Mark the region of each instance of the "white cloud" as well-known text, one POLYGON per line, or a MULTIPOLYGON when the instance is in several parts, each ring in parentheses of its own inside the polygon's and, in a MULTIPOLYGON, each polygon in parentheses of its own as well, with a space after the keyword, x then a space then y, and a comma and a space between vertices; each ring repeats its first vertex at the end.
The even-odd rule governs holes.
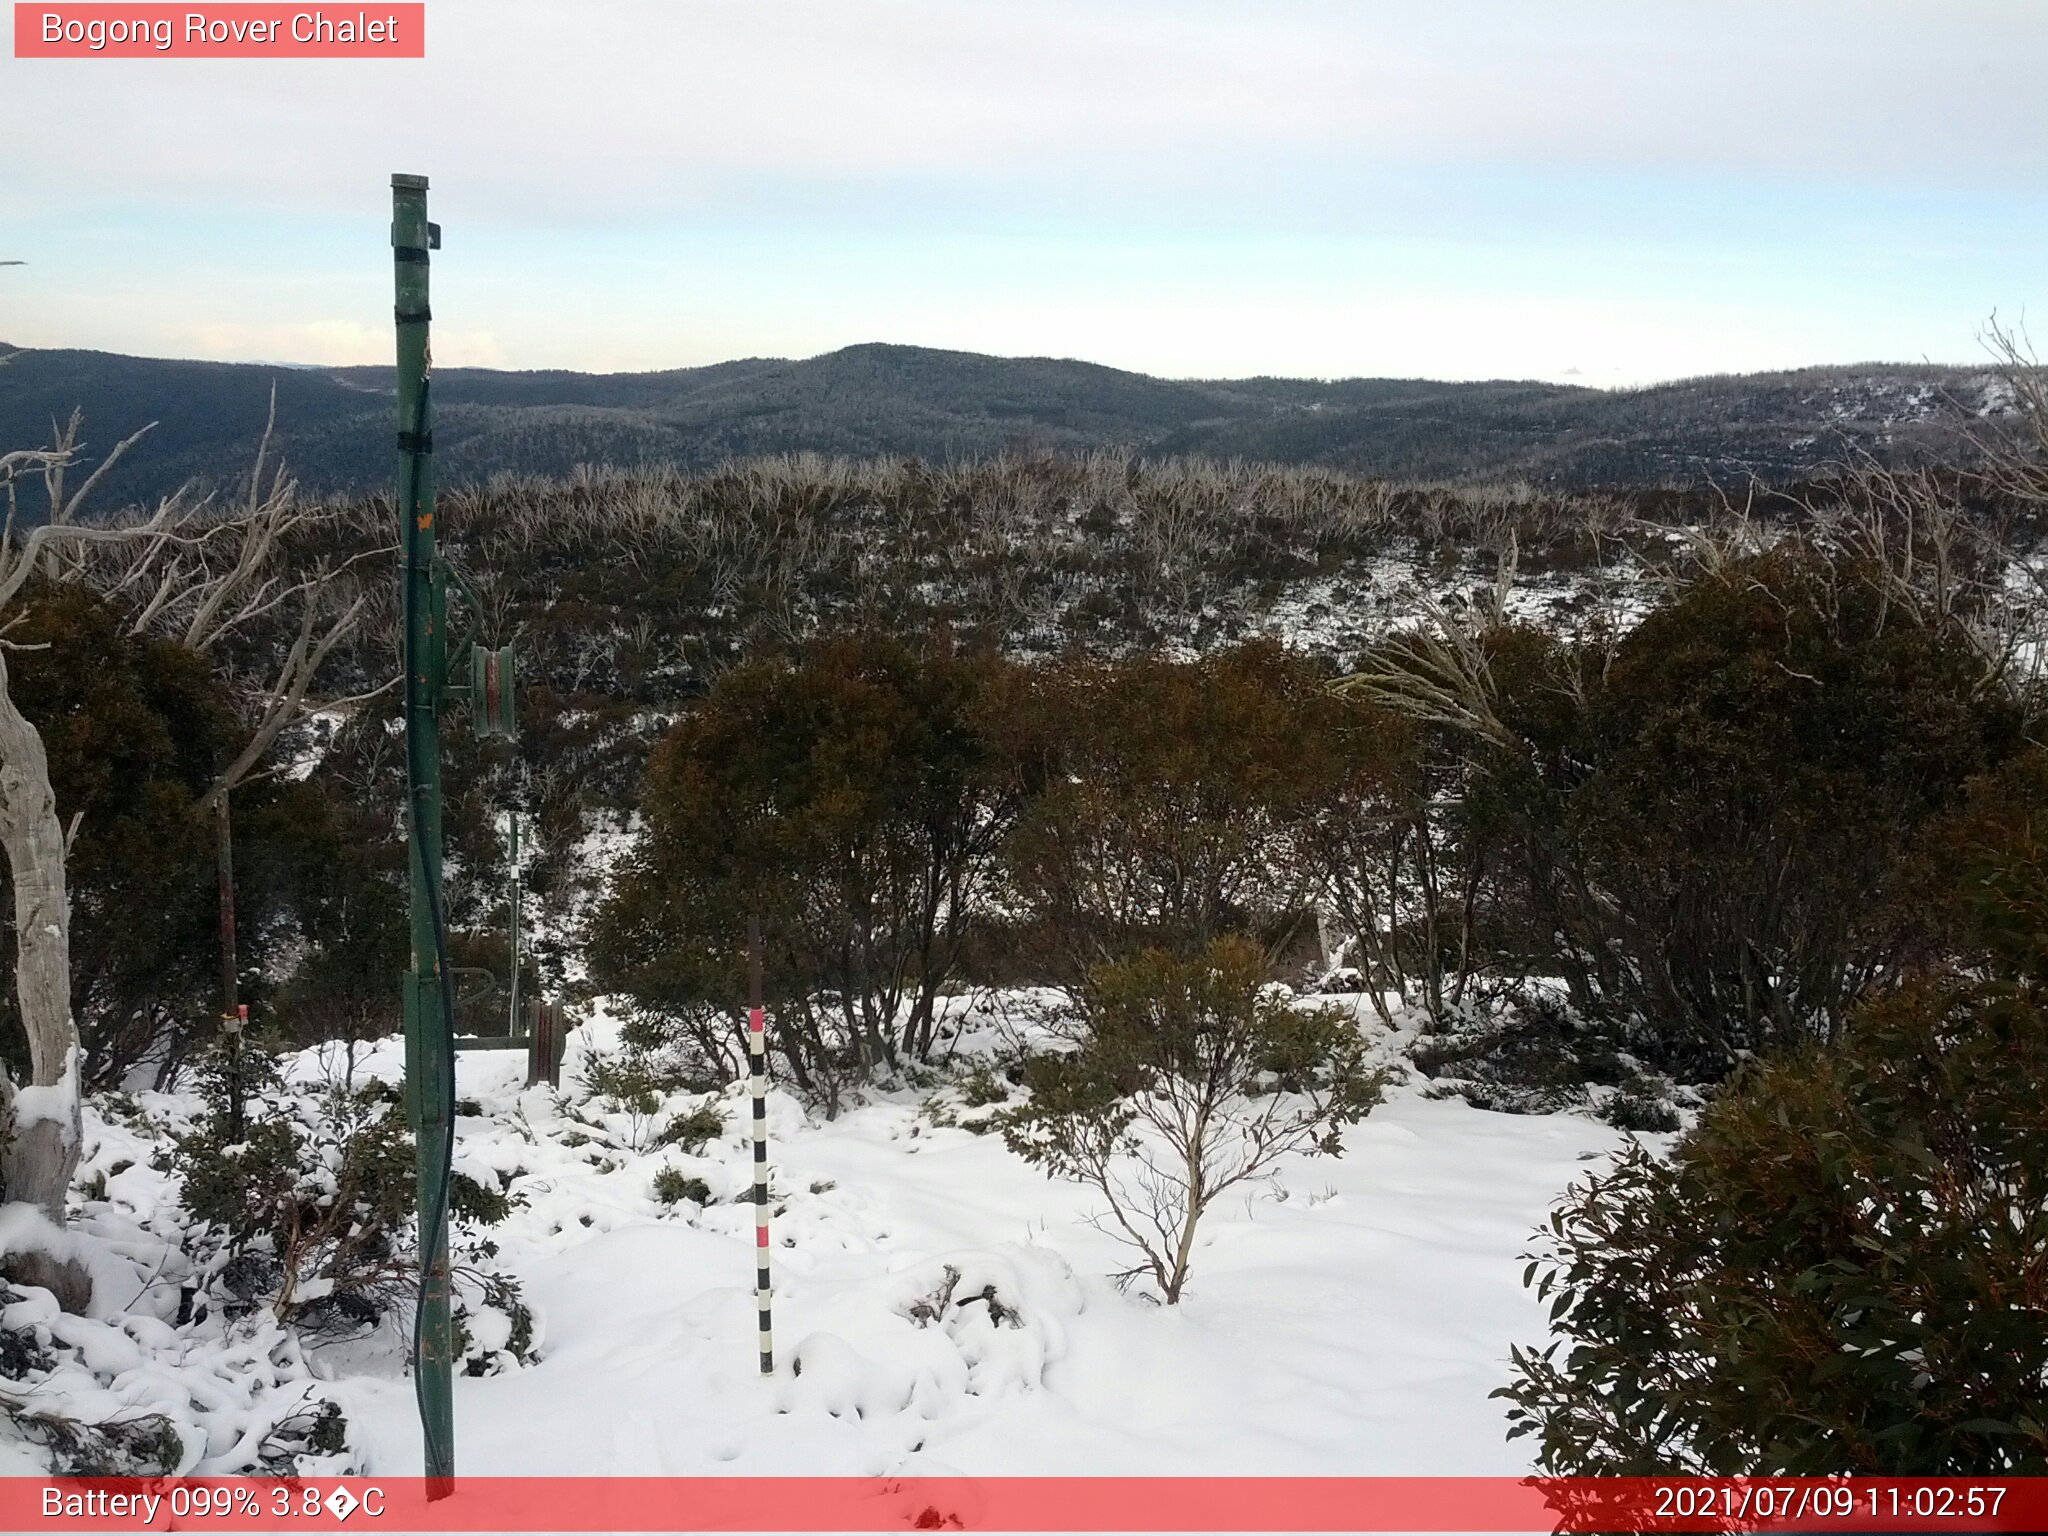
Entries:
POLYGON ((932 339, 1011 352, 1055 349, 1183 371, 1295 368, 1320 355, 1355 373, 1386 353, 1421 371, 1694 370, 1742 345, 1932 342, 1872 310, 1745 324, 1814 297, 1810 271, 1879 247, 1920 319, 2027 304, 1986 248, 2012 231, 1973 221, 1973 207, 2039 207, 2048 188, 2048 6, 2024 0, 1440 0, 687 0, 433 0, 426 61, 0 61, 0 223, 39 265, 37 308, 10 316, 0 287, 0 333, 141 349, 346 360, 384 356, 377 267, 391 170, 429 172, 452 276, 491 296, 442 356, 574 364, 702 360, 701 346, 802 353, 850 339, 932 339), (947 242, 971 226, 1000 242, 1044 226, 1051 248, 1149 256, 1163 231, 1196 241, 1252 231, 1284 252, 1271 269, 1170 305, 1125 272, 1020 294, 1013 261, 963 273, 947 242), (1622 274, 1647 238, 1753 265, 1754 310, 1699 304, 1676 276, 1663 302, 1629 289, 1601 301, 1562 279, 1547 292, 1517 277, 1537 250, 1622 274), (1362 300, 1329 274, 1294 280, 1285 247, 1326 265, 1333 241, 1427 244, 1448 237, 1482 244, 1456 299, 1417 284, 1362 300), (706 252, 752 244, 816 257, 800 291, 737 278, 725 308, 707 300, 706 252), (1939 261, 1912 228, 1878 232, 1837 212, 1856 196, 1896 212, 1946 197, 1939 261), (1445 319, 1462 304, 1505 328, 1467 350, 1445 319), (1414 312, 1435 349, 1368 346, 1414 312), (943 295, 877 267, 943 272, 943 295))
POLYGON ((121 199, 188 188, 251 205, 353 207, 386 169, 423 168, 499 213, 552 224, 686 206, 754 177, 801 182, 1062 172, 1088 181, 1188 183, 1216 158, 1317 158, 1337 166, 1455 163, 1872 177, 2048 177, 2048 101, 2037 85, 2048 46, 2048 7, 2015 0, 1865 0, 1489 3, 1460 0, 1405 7, 1356 1, 1102 5, 1091 0, 595 0, 435 0, 427 61, 0 61, 9 179, 121 199))

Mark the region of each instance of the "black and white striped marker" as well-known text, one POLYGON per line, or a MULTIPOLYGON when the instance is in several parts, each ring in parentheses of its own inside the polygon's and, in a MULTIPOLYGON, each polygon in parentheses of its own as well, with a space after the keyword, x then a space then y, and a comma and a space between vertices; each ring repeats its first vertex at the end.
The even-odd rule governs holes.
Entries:
POLYGON ((749 986, 750 996, 748 1046, 752 1074, 751 1082, 757 1265, 757 1296, 760 1370, 763 1375, 773 1374, 771 1307, 772 1292, 769 1263, 769 1173, 767 1157, 765 1014, 762 997, 761 944, 758 920, 749 919, 749 986))

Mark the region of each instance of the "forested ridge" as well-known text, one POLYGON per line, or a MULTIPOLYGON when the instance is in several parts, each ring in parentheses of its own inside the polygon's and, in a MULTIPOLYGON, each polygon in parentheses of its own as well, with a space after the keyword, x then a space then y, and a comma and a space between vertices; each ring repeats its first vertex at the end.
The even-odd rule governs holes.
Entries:
MULTIPOLYGON (((1707 378, 1615 391, 1546 383, 1354 379, 1166 380, 1073 360, 993 357, 904 346, 862 345, 804 360, 754 359, 634 375, 446 369, 435 375, 437 452, 444 484, 478 484, 501 472, 561 477, 581 465, 711 467, 726 459, 792 452, 962 460, 1008 451, 1077 453, 1097 449, 1321 466, 1398 480, 1520 480, 1552 488, 1794 477, 1864 451, 1908 461, 1954 453, 1958 423, 2007 403, 1992 370, 1883 364, 1707 378)), ((388 479, 391 370, 171 361, 67 350, 24 350, 0 376, 0 441, 32 443, 81 404, 99 432, 120 436, 157 420, 153 450, 120 467, 106 485, 114 502, 154 500, 190 478, 215 485, 253 452, 270 390, 277 389, 280 440, 309 490, 370 491, 388 479)))

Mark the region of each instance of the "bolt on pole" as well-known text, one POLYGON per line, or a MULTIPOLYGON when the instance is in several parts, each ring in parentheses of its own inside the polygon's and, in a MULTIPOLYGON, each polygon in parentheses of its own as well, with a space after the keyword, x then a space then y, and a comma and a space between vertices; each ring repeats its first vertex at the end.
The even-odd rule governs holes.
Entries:
POLYGON ((404 986, 407 1107, 416 1138, 420 1287, 415 1320, 415 1385, 422 1427, 428 1498, 446 1497, 455 1475, 447 1199, 453 1133, 454 1053, 441 888, 442 858, 439 711, 447 681, 446 600, 436 546, 429 381, 429 250, 438 246, 439 229, 426 220, 426 177, 392 176, 398 427, 397 483, 404 610, 403 654, 411 901, 411 967, 404 986))

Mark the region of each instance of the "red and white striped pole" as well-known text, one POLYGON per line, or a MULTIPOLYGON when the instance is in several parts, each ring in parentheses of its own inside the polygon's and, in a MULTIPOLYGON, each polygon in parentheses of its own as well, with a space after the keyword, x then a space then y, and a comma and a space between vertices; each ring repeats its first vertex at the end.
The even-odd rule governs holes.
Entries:
POLYGON ((767 1156, 765 1013, 763 1003, 761 935, 758 917, 750 917, 748 928, 749 1015, 748 1046, 752 1073, 751 1082, 754 1171, 753 1195, 756 1215, 757 1295, 760 1371, 765 1376, 773 1373, 769 1220, 769 1174, 767 1156))

